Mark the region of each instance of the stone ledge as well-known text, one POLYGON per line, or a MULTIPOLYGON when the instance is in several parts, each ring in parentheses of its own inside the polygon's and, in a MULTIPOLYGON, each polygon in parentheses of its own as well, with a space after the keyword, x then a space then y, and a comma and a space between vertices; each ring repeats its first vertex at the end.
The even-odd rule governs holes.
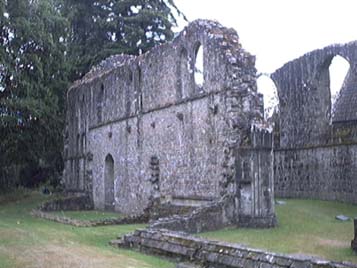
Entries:
POLYGON ((237 267, 251 268, 255 267, 274 268, 353 268, 357 268, 357 265, 351 263, 330 261, 317 259, 307 256, 299 256, 278 254, 250 248, 237 244, 213 241, 191 236, 185 233, 165 230, 158 230, 146 229, 144 230, 138 230, 131 234, 124 236, 118 240, 114 240, 109 243, 113 246, 136 249, 146 253, 158 255, 173 258, 178 261, 198 263, 204 267, 209 267, 232 268, 237 267))
POLYGON ((65 211, 72 210, 76 211, 81 210, 93 210, 94 206, 92 201, 88 195, 87 194, 79 193, 71 193, 70 195, 57 198, 57 199, 52 200, 42 203, 38 208, 38 210, 43 211, 49 212, 50 211, 61 211, 61 210, 65 211))
POLYGON ((33 210, 30 215, 40 218, 64 224, 71 225, 77 227, 93 227, 113 225, 130 224, 134 224, 143 223, 147 222, 147 218, 143 216, 132 216, 128 217, 111 219, 91 220, 78 220, 63 216, 55 215, 49 212, 45 212, 38 210, 33 210))
POLYGON ((187 233, 198 233, 206 231, 214 231, 229 226, 249 227, 258 228, 273 228, 278 224, 275 215, 267 215, 264 217, 256 217, 242 216, 240 217, 236 215, 236 209, 234 205, 233 197, 227 195, 217 202, 210 202, 210 203, 196 208, 189 213, 182 215, 173 215, 168 217, 160 218, 149 222, 150 228, 153 229, 168 229, 174 231, 183 231, 187 233))
POLYGON ((36 209, 32 210, 31 215, 35 217, 41 218, 52 221, 77 227, 92 227, 112 225, 131 224, 144 223, 148 222, 148 216, 145 214, 128 216, 121 218, 93 220, 80 220, 58 215, 55 215, 50 212, 61 211, 77 211, 82 210, 86 211, 93 210, 93 204, 91 200, 88 195, 84 194, 72 194, 72 195, 59 198, 49 201, 43 203, 36 209))

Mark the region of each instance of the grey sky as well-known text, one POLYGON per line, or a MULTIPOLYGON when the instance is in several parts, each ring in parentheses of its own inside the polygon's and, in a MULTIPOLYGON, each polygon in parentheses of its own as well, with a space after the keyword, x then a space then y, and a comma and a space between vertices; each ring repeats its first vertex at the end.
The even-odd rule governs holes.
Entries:
POLYGON ((287 62, 312 50, 336 43, 348 42, 357 39, 357 0, 351 0, 238 0, 175 0, 176 4, 190 20, 201 18, 217 20, 225 26, 234 28, 238 33, 244 48, 253 54, 257 56, 257 67, 260 72, 272 72, 287 62))
MULTIPOLYGON (((357 40, 357 0, 227 0, 175 0, 176 5, 187 17, 191 21, 199 18, 216 20, 225 26, 234 28, 238 33, 243 47, 257 58, 256 64, 258 72, 271 73, 284 64, 310 51, 333 44, 357 40)), ((332 95, 336 95, 341 86, 350 65, 342 59, 335 58, 331 67, 331 87, 332 95)), ((262 79, 258 84, 258 90, 264 93, 265 107, 273 106, 277 103, 274 99, 274 84, 267 79, 262 79)), ((180 29, 186 24, 181 20, 180 29)))

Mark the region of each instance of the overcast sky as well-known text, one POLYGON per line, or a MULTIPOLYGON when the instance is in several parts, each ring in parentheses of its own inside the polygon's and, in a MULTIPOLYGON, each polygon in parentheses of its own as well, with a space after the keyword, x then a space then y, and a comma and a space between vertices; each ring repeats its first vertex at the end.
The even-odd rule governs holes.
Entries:
POLYGON ((357 0, 352 0, 176 0, 175 2, 179 9, 187 16, 190 21, 200 18, 217 20, 226 27, 232 27, 237 31, 244 48, 253 54, 257 56, 257 67, 260 72, 272 72, 287 62, 312 50, 332 44, 352 41, 357 39, 357 0))
MULTIPOLYGON (((175 0, 176 5, 186 16, 190 21, 200 18, 217 20, 224 26, 234 28, 238 34, 243 47, 257 58, 256 65, 258 72, 271 73, 284 64, 310 51, 333 44, 350 42, 357 39, 357 0, 175 0)), ((334 95, 340 88, 349 67, 348 63, 336 58, 331 66, 330 73, 333 68, 336 74, 331 76, 331 90, 334 95)), ((269 85, 269 81, 258 82, 258 86, 263 83, 264 89, 268 91, 268 98, 272 98, 272 89, 273 85, 269 85)), ((186 25, 182 20, 180 24, 181 29, 186 25)), ((266 107, 270 101, 265 98, 266 107)))

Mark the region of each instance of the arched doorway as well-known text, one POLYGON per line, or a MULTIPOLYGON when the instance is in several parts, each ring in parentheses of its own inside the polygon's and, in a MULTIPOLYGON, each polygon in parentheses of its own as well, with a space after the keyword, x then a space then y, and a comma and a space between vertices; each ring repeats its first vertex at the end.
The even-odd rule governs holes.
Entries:
POLYGON ((113 157, 109 154, 108 154, 105 159, 104 176, 104 200, 105 210, 114 210, 115 206, 114 191, 114 162, 113 157))

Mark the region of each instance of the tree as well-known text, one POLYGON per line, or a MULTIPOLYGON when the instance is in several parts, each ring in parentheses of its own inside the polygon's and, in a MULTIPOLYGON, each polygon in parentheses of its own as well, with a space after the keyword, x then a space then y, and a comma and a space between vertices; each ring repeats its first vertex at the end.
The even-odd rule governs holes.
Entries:
POLYGON ((43 173, 47 175, 59 173, 63 167, 61 154, 63 146, 62 137, 65 109, 65 95, 69 84, 83 75, 95 64, 110 55, 119 53, 138 54, 146 51, 156 45, 172 39, 173 33, 171 27, 177 23, 172 11, 180 13, 171 0, 10 0, 0 0, 0 171, 0 187, 17 183, 14 177, 21 177, 24 185, 34 184, 33 180, 43 173))
MULTIPOLYGON (((61 170, 62 131, 64 107, 64 89, 68 86, 65 56, 66 47, 61 41, 65 35, 66 21, 55 7, 53 0, 30 1, 26 0, 13 0, 3 2, 1 14, 7 14, 3 17, 2 24, 1 39, 3 44, 0 75, 3 89, 0 98, 0 136, 1 140, 0 151, 0 170, 17 170, 20 176, 22 172, 24 177, 29 177, 43 170, 61 170)), ((10 174, 0 174, 6 177, 10 174)))
POLYGON ((130 54, 139 54, 148 50, 152 47, 170 40, 173 38, 172 26, 176 25, 176 20, 173 11, 183 16, 174 4, 172 0, 165 1, 159 0, 65 0, 65 11, 71 23, 70 35, 70 52, 72 61, 73 71, 72 80, 81 77, 89 70, 90 66, 95 65, 110 55, 121 53, 130 54))

